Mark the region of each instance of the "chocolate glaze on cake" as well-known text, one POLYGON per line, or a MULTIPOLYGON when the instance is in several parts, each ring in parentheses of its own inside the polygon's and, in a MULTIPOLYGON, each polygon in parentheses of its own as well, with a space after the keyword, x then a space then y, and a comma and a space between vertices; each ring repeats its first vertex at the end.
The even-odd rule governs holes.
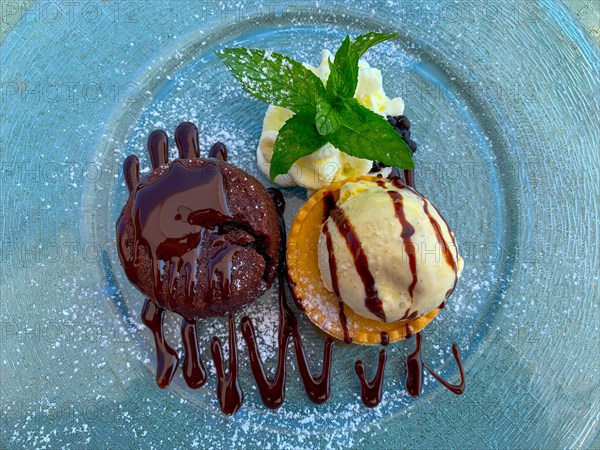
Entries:
POLYGON ((139 166, 136 156, 126 160, 125 170, 130 196, 117 223, 117 236, 120 259, 129 280, 158 305, 188 318, 216 316, 228 313, 258 298, 273 282, 278 264, 281 239, 278 216, 269 195, 260 182, 241 170, 225 162, 227 151, 221 142, 214 145, 209 158, 199 158, 197 130, 191 123, 183 123, 177 129, 175 137, 181 158, 166 164, 168 142, 165 132, 155 131, 149 136, 148 144, 154 170, 142 180, 138 180, 136 172, 139 166))

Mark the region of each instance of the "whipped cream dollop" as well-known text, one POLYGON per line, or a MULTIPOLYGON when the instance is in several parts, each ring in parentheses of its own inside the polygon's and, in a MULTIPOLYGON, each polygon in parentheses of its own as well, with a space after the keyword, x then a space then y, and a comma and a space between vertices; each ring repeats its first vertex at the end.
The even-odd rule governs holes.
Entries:
POLYGON ((413 319, 427 314, 442 304, 453 290, 463 269, 463 260, 459 255, 454 236, 446 221, 432 204, 413 189, 395 181, 380 178, 377 182, 365 180, 347 183, 342 186, 336 207, 323 225, 318 243, 318 263, 324 285, 339 297, 341 301, 361 316, 385 322, 413 319))
MULTIPOLYGON (((366 175, 372 168, 373 161, 347 155, 328 143, 313 153, 297 160, 287 174, 276 176, 275 183, 282 186, 301 186, 311 190, 317 190, 327 186, 333 182, 352 177, 366 175)), ((404 102, 400 97, 389 99, 383 89, 381 72, 361 59, 359 65, 358 81, 355 97, 359 103, 384 117, 388 115, 396 116, 404 113, 404 102)), ((257 151, 257 161, 260 168, 266 176, 269 176, 270 164, 273 153, 274 144, 280 130, 288 119, 292 117, 294 113, 288 109, 270 105, 264 117, 262 132, 257 151)), ((333 59, 333 55, 327 50, 323 50, 321 54, 321 63, 317 68, 307 64, 303 65, 317 75, 325 84, 330 74, 329 61, 333 59)), ((391 169, 387 168, 381 173, 386 176, 391 169)))

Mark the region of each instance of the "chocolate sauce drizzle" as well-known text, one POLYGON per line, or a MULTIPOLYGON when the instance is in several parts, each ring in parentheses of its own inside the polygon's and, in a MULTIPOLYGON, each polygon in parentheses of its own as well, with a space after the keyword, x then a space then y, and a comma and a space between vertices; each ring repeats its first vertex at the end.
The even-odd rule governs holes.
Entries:
POLYGON ((184 122, 179 124, 175 132, 175 139, 179 154, 179 159, 190 159, 199 157, 199 143, 198 130, 195 124, 188 122, 184 122))
POLYGON ((415 188, 414 175, 414 170, 404 170, 403 172, 405 184, 413 188, 415 188))
POLYGON ((368 407, 375 407, 381 402, 383 391, 383 379, 387 357, 385 348, 379 351, 378 365, 376 373, 372 381, 367 381, 363 361, 359 360, 355 362, 355 371, 359 379, 361 386, 361 401, 368 407))
MULTIPOLYGON (((424 212, 428 217, 433 228, 439 245, 441 246, 445 261, 448 263, 454 272, 455 276, 453 287, 446 292, 445 297, 446 299, 453 292, 457 284, 458 279, 457 268, 457 264, 452 255, 444 238, 438 223, 429 212, 427 200, 422 197, 424 212)), ((404 183, 400 179, 400 175, 398 169, 393 169, 390 179, 394 185, 399 188, 402 188, 404 184, 413 190, 416 193, 414 181, 414 170, 404 170, 404 183)), ((451 231, 447 222, 443 216, 440 213, 439 216, 446 227, 451 239, 453 245, 455 249, 457 248, 455 238, 451 231)))
POLYGON ((422 332, 416 335, 416 350, 408 356, 406 361, 407 371, 406 387, 409 394, 414 397, 418 397, 422 391, 424 376, 424 368, 439 382, 445 387, 456 395, 460 395, 464 392, 465 386, 464 372, 459 348, 454 342, 452 345, 452 351, 459 371, 460 383, 456 385, 449 383, 441 378, 438 374, 428 367, 422 360, 421 350, 422 346, 422 332))
POLYGON ((139 161, 137 155, 129 155, 126 159, 123 166, 124 177, 126 182, 126 184, 130 193, 138 187, 139 181, 139 161))
POLYGON ((378 296, 378 292, 376 287, 374 278, 369 268, 368 260, 360 241, 352 225, 342 209, 336 207, 332 210, 330 215, 347 244, 349 250, 353 258, 356 269, 364 285, 366 294, 365 303, 366 308, 373 314, 385 321, 386 318, 382 303, 378 296))
MULTIPOLYGON (((153 268, 153 299, 147 299, 142 312, 142 321, 152 330, 157 354, 156 381, 161 388, 170 384, 179 362, 178 354, 166 342, 163 330, 164 308, 172 309, 176 281, 182 273, 186 280, 185 296, 192 297, 196 280, 196 255, 206 238, 214 239, 215 227, 231 218, 221 172, 215 163, 210 162, 203 168, 188 168, 179 161, 174 161, 162 178, 154 183, 139 183, 139 160, 134 154, 125 159, 124 168, 125 180, 130 193, 135 192, 133 208, 134 230, 133 255, 131 259, 121 255, 125 270, 130 278, 135 277, 136 267, 139 263, 139 245, 146 249, 153 268), (168 281, 165 297, 162 279, 165 268, 168 281)), ((183 373, 186 383, 192 388, 199 388, 206 383, 206 370, 200 357, 195 319, 182 318, 181 333, 184 349, 183 373)), ((198 130, 195 125, 185 121, 176 128, 175 136, 180 158, 199 158, 198 130)), ((149 135, 147 146, 153 169, 163 166, 168 162, 168 136, 163 130, 156 130, 149 135)), ((209 261, 215 270, 210 284, 214 290, 217 277, 222 282, 221 291, 227 293, 232 250, 225 248, 209 261)), ((218 142, 210 152, 216 159, 226 160, 226 151, 224 145, 218 142)), ((121 230, 124 224, 121 220, 119 226, 121 230)))
POLYGON ((412 305, 414 294, 414 289, 418 281, 416 251, 412 238, 415 232, 415 230, 411 223, 407 220, 404 210, 403 199, 402 195, 398 191, 388 190, 387 192, 391 199, 395 209, 395 213, 402 227, 401 237, 403 242, 404 249, 409 259, 409 266, 412 276, 412 281, 408 288, 412 305))
MULTIPOLYGON (((189 298, 193 296, 196 279, 196 262, 197 252, 207 238, 214 239, 213 233, 218 225, 230 219, 232 215, 228 207, 222 173, 213 161, 200 168, 188 168, 180 161, 174 161, 160 180, 153 183, 139 183, 139 159, 133 155, 127 158, 124 164, 124 175, 130 193, 135 191, 132 215, 134 222, 133 258, 129 259, 121 255, 125 270, 130 278, 134 278, 139 262, 139 245, 145 248, 153 268, 153 300, 147 300, 142 316, 143 321, 152 329, 157 348, 158 365, 157 378, 158 385, 164 387, 169 384, 178 362, 175 353, 165 341, 162 329, 163 308, 172 309, 175 293, 176 281, 184 277, 186 281, 185 295, 189 298), (162 272, 166 272, 168 283, 165 294, 162 272)), ((193 388, 201 387, 206 381, 206 372, 199 355, 195 320, 183 318, 181 328, 181 333, 184 346, 184 376, 188 385, 193 388)), ((197 158, 199 154, 198 130, 195 125, 185 121, 176 128, 175 140, 181 158, 197 158)), ((209 261, 214 270, 210 285, 214 291, 216 279, 221 280, 221 292, 228 293, 232 249, 224 248, 209 261)), ((168 136, 163 130, 157 130, 148 135, 148 148, 153 170, 168 163, 168 136)), ((218 143, 213 146, 215 157, 222 160, 227 159, 223 144, 218 143)))
MULTIPOLYGON (((340 298, 337 266, 332 239, 328 224, 325 222, 322 229, 326 239, 326 245, 328 253, 328 261, 330 272, 333 292, 340 298)), ((346 343, 351 343, 352 341, 347 325, 347 319, 344 310, 344 304, 342 301, 338 301, 338 310, 340 323, 343 331, 344 341, 346 343)), ((324 198, 324 204, 325 212, 324 216, 326 219, 330 216, 331 212, 335 207, 335 200, 332 193, 330 191, 325 193, 324 198)))
MULTIPOLYGON (((165 341, 163 326, 164 307, 171 309, 175 280, 183 271, 187 282, 186 295, 192 296, 196 280, 195 254, 206 239, 219 239, 214 232, 231 217, 221 172, 216 164, 209 162, 202 170, 190 169, 177 160, 167 170, 178 182, 169 184, 167 176, 154 183, 139 183, 139 159, 132 154, 124 162, 125 181, 130 192, 136 192, 133 208, 135 235, 132 260, 121 258, 128 276, 139 262, 138 245, 145 247, 154 268, 154 299, 146 299, 141 316, 143 323, 152 331, 157 355, 156 383, 161 389, 170 385, 179 363, 178 353, 165 341), (163 268, 168 265, 169 288, 164 299, 162 283, 163 268), (158 211, 149 207, 157 204, 165 205, 158 211), (160 220, 149 220, 153 214, 160 214, 160 220)), ((321 373, 317 378, 312 375, 303 346, 296 317, 288 305, 285 286, 285 225, 283 219, 285 200, 279 190, 270 187, 269 192, 279 214, 283 241, 278 277, 279 311, 278 357, 274 376, 270 379, 266 374, 251 319, 245 316, 241 321, 241 331, 248 348, 251 368, 263 401, 269 408, 279 408, 285 400, 286 362, 289 343, 293 341, 300 374, 308 398, 315 403, 324 403, 330 397, 333 338, 325 339, 321 373)), ((217 374, 217 398, 224 414, 235 414, 243 404, 244 394, 240 385, 237 343, 234 318, 230 313, 228 337, 229 344, 228 369, 226 373, 222 344, 218 336, 213 337, 210 347, 217 374)), ((348 245, 367 293, 366 304, 370 311, 385 320, 382 307, 366 257, 354 230, 341 209, 336 208, 334 195, 328 193, 324 199, 325 217, 331 216, 348 245)), ((416 350, 407 357, 407 390, 413 397, 421 394, 425 369, 446 388, 458 395, 463 394, 465 386, 463 366, 457 344, 452 344, 452 350, 460 373, 460 384, 449 384, 422 362, 421 351, 422 333, 418 333, 416 350)), ((183 375, 188 386, 195 389, 206 384, 207 374, 199 352, 196 319, 182 318, 181 333, 184 348, 183 375)), ((375 407, 382 400, 384 372, 387 356, 383 348, 379 353, 378 365, 374 379, 367 381, 363 361, 356 361, 355 370, 361 385, 361 399, 366 406, 375 407)), ((231 280, 232 259, 237 250, 233 247, 224 247, 209 260, 211 290, 228 296, 231 280)), ((185 121, 176 128, 175 139, 181 159, 197 158, 199 154, 198 131, 194 124, 185 121)), ((153 169, 165 165, 168 160, 168 136, 158 129, 149 136, 148 147, 153 169)), ((403 227, 402 237, 409 257, 412 253, 407 242, 415 231, 403 221, 402 198, 389 192, 403 227)), ((339 295, 338 275, 329 232, 325 224, 334 292, 339 295)), ((227 150, 223 144, 217 143, 210 149, 209 158, 227 161, 227 150)), ((346 342, 350 342, 343 302, 339 302, 339 313, 346 342)), ((406 185, 414 187, 413 171, 404 171, 406 185)), ((381 345, 389 345, 389 336, 384 330, 381 334, 381 345)), ((404 186, 400 178, 391 178, 394 184, 404 186)), ((444 254, 447 262, 449 250, 443 241, 444 254)), ((412 336, 412 329, 406 324, 406 337, 412 336)), ((417 276, 411 264, 414 285, 417 276)), ((440 241, 441 231, 437 226, 436 231, 440 241)), ((425 212, 434 223, 425 205, 425 212)), ((409 319, 416 315, 407 313, 409 319)))
POLYGON ((326 238, 326 245, 328 252, 328 263, 330 271, 333 292, 338 296, 340 295, 338 278, 336 257, 335 257, 333 244, 330 232, 326 222, 323 226, 323 232, 326 238))
POLYGON ((408 170, 403 170, 401 175, 399 168, 392 168, 391 173, 390 171, 389 179, 396 183, 406 184, 408 186, 414 189, 415 188, 414 175, 414 169, 408 170))
MULTIPOLYGON (((430 213, 428 207, 427 199, 423 198, 424 211, 428 218, 435 232, 438 243, 441 246, 444 258, 446 262, 452 269, 454 273, 454 279, 452 287, 445 293, 445 299, 451 295, 457 285, 458 279, 458 271, 457 264, 442 234, 440 226, 430 213)), ((456 248, 455 240, 444 218, 440 215, 446 226, 453 242, 454 247, 456 248)))
POLYGON ((178 365, 179 359, 177 353, 165 340, 163 328, 163 323, 164 309, 159 307, 152 299, 146 299, 141 316, 143 323, 152 331, 156 349, 157 359, 156 382, 159 387, 164 388, 169 385, 174 375, 178 365))
POLYGON ((211 343, 211 352, 217 374, 217 396, 222 411, 226 414, 231 415, 238 411, 243 404, 244 394, 240 386, 238 370, 237 340, 233 315, 229 313, 229 332, 228 336, 229 340, 229 371, 225 373, 223 358, 223 350, 221 341, 217 336, 213 336, 211 343))
POLYGON ((433 228, 438 242, 442 249, 443 256, 445 261, 452 269, 455 275, 455 280, 454 285, 456 284, 457 278, 457 265, 451 252, 443 236, 442 231, 439 224, 431 214, 428 207, 428 203, 426 199, 422 197, 424 211, 428 218, 433 228))
POLYGON ((216 254, 209 259, 209 271, 211 275, 210 277, 209 302, 212 303, 216 300, 213 298, 214 292, 220 292, 221 298, 225 300, 230 298, 231 292, 231 279, 233 264, 233 259, 235 255, 239 250, 239 247, 229 245, 219 250, 218 250, 216 254), (218 285, 220 289, 216 289, 218 285))
POLYGON ((155 130, 149 135, 147 144, 152 166, 154 169, 163 165, 167 163, 168 159, 168 137, 166 133, 162 130, 155 130))
POLYGON ((209 152, 209 158, 214 158, 218 160, 225 161, 227 161, 227 151, 226 147, 223 143, 219 142, 216 142, 211 148, 209 152))
POLYGON ((382 331, 380 334, 380 341, 381 345, 385 346, 389 345, 389 336, 387 332, 386 331, 382 331))
POLYGON ((421 333, 418 333, 416 340, 417 342, 415 351, 407 356, 406 363, 407 370, 406 387, 407 391, 411 396, 416 397, 421 395, 424 377, 423 364, 421 352, 421 333))
POLYGON ((186 383, 190 388, 197 389, 205 384, 207 380, 207 375, 205 367, 201 359, 198 345, 198 341, 196 325, 196 319, 183 318, 181 326, 181 334, 184 347, 184 356, 183 373, 186 383))
POLYGON ((185 289, 189 295, 193 291, 195 284, 197 249, 202 246, 202 241, 208 230, 213 231, 215 227, 231 219, 232 215, 227 204, 222 173, 216 164, 209 161, 203 168, 188 168, 179 160, 175 160, 170 167, 168 175, 153 183, 140 183, 137 187, 134 199, 132 215, 134 222, 133 262, 125 264, 126 272, 135 272, 135 268, 139 263, 139 246, 145 247, 150 258, 154 273, 153 280, 154 299, 161 305, 173 310, 171 302, 174 298, 175 281, 180 278, 180 274, 184 271, 187 284, 185 289), (167 295, 163 297, 163 267, 169 262, 167 295), (171 179, 176 179, 178 183, 173 183, 171 179))
POLYGON ((347 324, 347 319, 346 315, 344 311, 344 304, 340 299, 338 302, 338 310, 339 318, 343 333, 343 338, 344 342, 348 344, 352 342, 352 338, 351 338, 347 324))
POLYGON ((412 312, 410 312, 410 309, 407 309, 405 313, 401 318, 400 320, 411 320, 417 317, 418 313, 416 310, 412 312))
POLYGON ((263 362, 258 348, 254 326, 249 317, 243 317, 241 324, 241 329, 249 351, 251 369, 264 404, 270 408, 275 409, 281 406, 285 399, 286 375, 286 363, 289 340, 293 339, 299 370, 306 394, 311 401, 318 404, 325 402, 330 397, 330 383, 333 339, 329 337, 325 340, 321 374, 317 377, 312 376, 299 332, 297 319, 287 304, 285 293, 285 280, 284 276, 279 276, 280 324, 278 339, 278 358, 274 377, 270 378, 266 375, 263 362))
MULTIPOLYGON (((324 354, 321 374, 315 378, 311 373, 305 352, 303 348, 297 319, 287 303, 285 284, 285 256, 282 251, 280 265, 278 269, 278 287, 280 318, 278 340, 278 359, 274 377, 270 378, 265 374, 264 365, 258 347, 254 327, 249 317, 243 317, 241 324, 242 333, 248 347, 251 368, 264 404, 273 409, 280 407, 285 399, 286 363, 289 340, 293 340, 297 360, 300 373, 306 393, 309 399, 316 403, 323 403, 330 397, 330 381, 333 339, 327 338, 324 344, 324 354)), ((269 192, 273 199, 280 217, 280 226, 284 250, 286 234, 283 216, 285 201, 280 191, 270 187, 269 192)))

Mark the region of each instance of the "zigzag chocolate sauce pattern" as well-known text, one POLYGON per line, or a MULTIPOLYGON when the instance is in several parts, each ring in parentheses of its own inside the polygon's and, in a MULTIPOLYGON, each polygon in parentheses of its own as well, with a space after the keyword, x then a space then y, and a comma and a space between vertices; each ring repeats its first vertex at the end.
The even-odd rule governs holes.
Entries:
MULTIPOLYGON (((208 163, 204 185, 199 188, 218 193, 201 198, 212 199, 214 204, 202 205, 193 221, 194 230, 184 240, 163 242, 156 248, 150 248, 144 236, 154 231, 144 228, 144 216, 152 213, 144 204, 144 196, 139 197, 134 206, 136 238, 133 265, 137 260, 138 243, 148 249, 154 265, 154 287, 155 299, 146 299, 142 312, 142 320, 153 334, 157 355, 156 381, 160 388, 170 384, 179 363, 178 353, 165 341, 163 329, 164 307, 169 308, 169 298, 162 298, 162 267, 164 261, 172 261, 171 266, 190 274, 194 272, 196 250, 206 238, 204 230, 216 226, 231 215, 227 205, 227 197, 219 167, 208 163)), ((283 241, 280 267, 278 273, 279 308, 280 312, 277 364, 274 377, 270 378, 266 375, 258 346, 254 327, 249 316, 241 319, 241 331, 248 348, 251 368, 264 404, 270 408, 278 408, 285 401, 286 363, 289 341, 293 341, 301 377, 308 398, 315 403, 322 403, 329 399, 333 340, 330 336, 325 340, 321 374, 315 378, 311 372, 298 327, 298 321, 287 302, 285 267, 285 225, 283 219, 285 200, 279 190, 270 187, 269 192, 279 214, 283 241)), ((218 337, 213 337, 210 347, 217 374, 217 395, 222 412, 233 415, 242 405, 244 397, 239 380, 237 344, 233 314, 229 314, 229 342, 228 371, 225 370, 222 343, 218 337)), ((336 209, 332 198, 327 197, 325 208, 332 216, 351 249, 357 268, 365 284, 366 302, 373 312, 381 317, 385 317, 366 259, 351 225, 340 209, 336 209)), ((200 356, 195 318, 183 318, 181 331, 184 347, 183 376, 189 387, 198 388, 204 385, 207 379, 206 370, 200 356)), ((457 385, 449 384, 421 361, 421 333, 417 333, 417 349, 407 359, 407 391, 414 396, 420 396, 425 368, 442 384, 456 394, 464 392, 464 375, 458 347, 454 343, 452 348, 459 370, 461 382, 457 385)), ((387 355, 383 348, 379 354, 377 373, 372 381, 366 380, 364 363, 356 360, 355 369, 361 385, 361 399, 366 406, 373 407, 380 403, 383 392, 383 380, 387 355)), ((211 276, 211 283, 221 282, 221 292, 226 292, 231 279, 231 260, 233 252, 226 249, 215 256, 209 267, 220 276, 211 276)), ((167 161, 167 135, 163 132, 155 132, 149 138, 149 149, 153 167, 158 167, 167 161)), ((193 149, 197 147, 197 130, 184 126, 177 130, 176 138, 182 158, 193 157, 193 149)), ((148 198, 158 195, 164 202, 176 200, 172 193, 181 192, 181 186, 161 185, 160 181, 152 185, 143 186, 148 198)), ((130 192, 139 188, 139 163, 136 156, 130 156, 124 162, 124 175, 130 192)), ((209 157, 226 161, 227 155, 225 147, 218 142, 212 147, 209 157)), ((178 183, 186 183, 186 167, 176 161, 170 169, 183 172, 176 179, 178 183)), ((346 326, 344 306, 340 301, 339 312, 346 342, 351 342, 346 326)), ((411 233, 404 223, 402 236, 408 249, 411 233)), ((194 277, 188 276, 187 296, 192 296, 194 288, 194 277)), ((168 277, 170 294, 176 274, 173 268, 168 277)), ((390 342, 387 333, 381 332, 381 344, 386 345, 390 342)), ((330 252, 331 273, 336 275, 335 260, 330 252)), ((398 177, 393 177, 394 183, 405 186, 398 177)), ((405 179, 413 181, 411 173, 405 175, 405 179)), ((417 276, 411 263, 415 285, 417 276)), ((391 194, 394 202, 399 201, 391 194)))

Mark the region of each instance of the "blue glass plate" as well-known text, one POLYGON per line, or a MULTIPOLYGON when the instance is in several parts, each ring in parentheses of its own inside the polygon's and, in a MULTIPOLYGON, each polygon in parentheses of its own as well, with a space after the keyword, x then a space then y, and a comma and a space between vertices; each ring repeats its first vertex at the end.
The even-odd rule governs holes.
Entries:
MULTIPOLYGON (((297 0, 226 3, 170 1, 128 2, 34 2, 1 44, 0 146, 2 162, 1 369, 1 445, 10 448, 221 448, 244 447, 275 448, 425 448, 588 447, 598 434, 600 403, 598 346, 600 315, 598 286, 600 170, 599 51, 558 1, 478 2, 313 2, 297 0), (255 151, 266 106, 247 97, 212 52, 226 46, 248 46, 279 51, 315 65, 323 48, 335 49, 345 35, 375 30, 399 32, 398 38, 368 51, 365 59, 383 72, 386 94, 404 98, 417 143, 417 185, 443 212, 457 235, 466 270, 447 306, 427 329, 424 358, 448 380, 459 379, 449 346, 456 341, 462 350, 467 378, 467 392, 458 398, 427 377, 423 395, 415 400, 404 391, 405 356, 413 350, 414 339, 389 346, 383 403, 373 410, 363 407, 353 361, 363 358, 369 376, 374 373, 378 349, 335 344, 332 395, 324 406, 307 401, 292 356, 285 405, 272 411, 261 403, 247 361, 243 340, 239 338, 244 406, 234 417, 224 416, 219 410, 208 343, 212 335, 227 336, 226 319, 200 321, 200 344, 210 375, 207 386, 191 391, 178 373, 169 389, 160 390, 154 382, 155 358, 151 335, 138 319, 144 298, 126 281, 116 255, 114 223, 127 195, 120 167, 127 154, 138 153, 144 169, 151 167, 145 151, 145 137, 154 128, 164 128, 171 136, 177 124, 187 119, 198 123, 203 152, 218 138, 230 148, 231 161, 270 185, 255 165, 255 151)), ((250 315, 258 328, 260 349, 270 371, 275 365, 278 314, 273 290, 235 316, 250 315)), ((321 358, 323 336, 298 313, 307 350, 316 372, 321 358)), ((306 195, 301 189, 286 189, 288 227, 306 195)), ((181 350, 176 317, 167 317, 168 339, 181 350)))

